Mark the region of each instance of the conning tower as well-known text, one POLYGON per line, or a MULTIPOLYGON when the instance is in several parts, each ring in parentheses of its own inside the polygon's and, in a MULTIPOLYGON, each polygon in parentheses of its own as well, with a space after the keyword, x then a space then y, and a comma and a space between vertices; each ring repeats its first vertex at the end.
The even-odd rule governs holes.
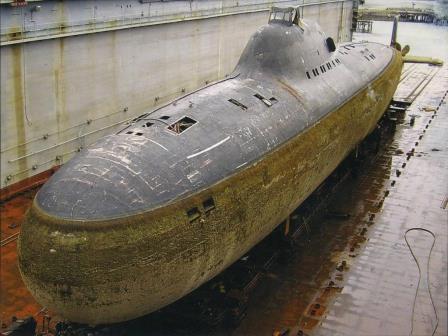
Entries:
POLYGON ((294 7, 284 8, 280 8, 274 7, 270 15, 269 24, 261 27, 254 33, 243 52, 235 71, 241 74, 240 76, 249 78, 266 77, 266 75, 290 77, 295 79, 300 78, 306 73, 326 62, 336 50, 335 43, 331 37, 327 37, 316 22, 311 22, 301 19, 299 15, 299 9, 294 7))

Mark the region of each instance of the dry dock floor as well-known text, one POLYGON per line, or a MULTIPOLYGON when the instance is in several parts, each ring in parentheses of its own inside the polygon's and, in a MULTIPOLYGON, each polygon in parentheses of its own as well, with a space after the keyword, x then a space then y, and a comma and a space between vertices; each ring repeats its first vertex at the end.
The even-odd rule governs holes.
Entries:
MULTIPOLYGON (((439 319, 434 335, 447 335, 447 307, 448 191, 448 72, 446 66, 436 73, 437 68, 411 65, 423 73, 434 76, 406 112, 404 123, 398 127, 394 140, 390 147, 391 155, 390 169, 383 185, 384 199, 365 200, 383 204, 372 220, 365 218, 366 224, 372 224, 368 230, 365 246, 350 263, 350 268, 344 275, 343 289, 335 296, 334 301, 313 335, 390 335, 432 335, 439 319), (423 228, 435 234, 435 243, 429 260, 433 238, 428 232, 420 230, 409 231, 407 237, 421 268, 421 277, 419 286, 419 271, 404 238, 405 231, 414 228, 423 228), (412 127, 409 122, 415 116, 415 122, 412 127), (430 294, 436 308, 432 305, 430 294), (428 292, 428 281, 431 293, 428 292)), ((407 88, 405 79, 395 95, 398 99, 406 97, 408 93, 415 95, 420 89, 413 92, 407 88)), ((363 177, 372 182, 378 177, 374 175, 363 177)))
MULTIPOLYGON (((395 99, 413 101, 397 120, 396 132, 372 162, 356 176, 345 181, 327 207, 327 213, 320 214, 308 234, 302 235, 297 245, 289 255, 282 254, 278 261, 265 271, 250 295, 244 317, 237 325, 205 330, 194 323, 180 323, 186 314, 182 307, 173 305, 170 314, 158 313, 133 321, 97 331, 95 335, 327 335, 430 335, 438 323, 435 335, 448 335, 447 329, 448 171, 448 68, 414 64, 405 66, 395 99), (421 275, 404 237, 405 233, 410 228, 423 228, 435 234, 435 243, 429 258, 433 237, 426 231, 410 231, 406 237, 421 267, 421 275), (348 216, 333 216, 328 214, 348 214, 348 216)), ((17 268, 16 242, 15 238, 20 229, 20 222, 36 191, 31 190, 1 205, 1 300, 0 304, 2 328, 9 324, 12 316, 35 315, 40 327, 43 316, 41 309, 23 285, 17 268)))

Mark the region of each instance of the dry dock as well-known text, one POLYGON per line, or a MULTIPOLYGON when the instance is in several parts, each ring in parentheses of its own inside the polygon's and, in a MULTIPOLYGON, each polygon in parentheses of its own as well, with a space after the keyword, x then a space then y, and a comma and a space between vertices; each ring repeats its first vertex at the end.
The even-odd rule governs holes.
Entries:
MULTIPOLYGON (((411 105, 398 104, 387 115, 397 123, 395 134, 383 140, 382 148, 377 155, 364 160, 354 174, 347 177, 334 189, 328 202, 311 215, 301 236, 285 249, 273 250, 272 244, 260 245, 263 249, 249 256, 249 260, 268 252, 267 262, 260 266, 255 262, 244 271, 236 273, 232 268, 233 282, 249 284, 242 290, 228 287, 222 280, 229 276, 229 271, 209 286, 217 289, 218 293, 230 293, 236 297, 249 288, 239 320, 231 325, 225 322, 218 326, 205 327, 200 324, 210 316, 187 316, 195 307, 179 302, 165 310, 134 321, 114 326, 101 327, 95 330, 99 335, 274 335, 409 335, 413 327, 413 335, 430 335, 439 318, 436 335, 447 335, 447 290, 448 116, 447 94, 448 82, 448 69, 419 64, 405 66, 395 99, 411 105), (425 231, 410 231, 408 241, 422 267, 420 283, 418 269, 404 238, 405 231, 415 227, 424 228, 434 233, 436 240, 429 260, 432 237, 425 231), (435 307, 434 312, 427 287, 429 283, 435 307), (424 265, 429 261, 428 279, 424 265), (185 323, 187 318, 193 319, 196 323, 185 323)), ((2 324, 9 325, 12 316, 34 315, 41 327, 43 316, 40 306, 33 300, 21 282, 16 266, 15 235, 19 230, 20 220, 35 193, 31 191, 2 204, 1 314, 2 324)), ((218 315, 226 311, 227 307, 208 306, 211 290, 199 290, 188 299, 205 305, 204 311, 218 315)), ((291 216, 291 225, 304 222, 304 209, 300 209, 291 216)), ((92 330, 82 329, 79 334, 85 335, 92 330)))

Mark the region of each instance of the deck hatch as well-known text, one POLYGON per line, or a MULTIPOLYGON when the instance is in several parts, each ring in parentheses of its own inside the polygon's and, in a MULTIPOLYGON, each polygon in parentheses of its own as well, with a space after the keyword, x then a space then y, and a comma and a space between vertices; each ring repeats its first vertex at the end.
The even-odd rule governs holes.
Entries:
POLYGON ((174 123, 169 126, 168 125, 168 130, 169 130, 177 134, 180 134, 192 126, 197 123, 195 120, 189 117, 186 116, 174 123))

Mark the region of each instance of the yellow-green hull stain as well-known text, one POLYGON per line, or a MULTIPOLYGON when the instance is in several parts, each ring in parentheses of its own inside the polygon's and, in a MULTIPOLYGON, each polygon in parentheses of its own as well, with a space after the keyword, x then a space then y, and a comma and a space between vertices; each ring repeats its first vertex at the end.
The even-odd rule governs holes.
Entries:
POLYGON ((265 237, 301 203, 376 126, 392 98, 401 74, 402 58, 397 51, 387 67, 374 81, 324 118, 259 160, 207 189, 158 209, 149 212, 102 222, 71 222, 48 216, 34 203, 23 226, 19 241, 19 266, 26 285, 41 304, 61 313, 66 319, 92 324, 122 321, 147 314, 182 297, 224 270, 265 237), (215 199, 216 209, 206 213, 200 204, 211 195, 215 199), (202 213, 201 218, 191 223, 185 211, 196 206, 202 213))

